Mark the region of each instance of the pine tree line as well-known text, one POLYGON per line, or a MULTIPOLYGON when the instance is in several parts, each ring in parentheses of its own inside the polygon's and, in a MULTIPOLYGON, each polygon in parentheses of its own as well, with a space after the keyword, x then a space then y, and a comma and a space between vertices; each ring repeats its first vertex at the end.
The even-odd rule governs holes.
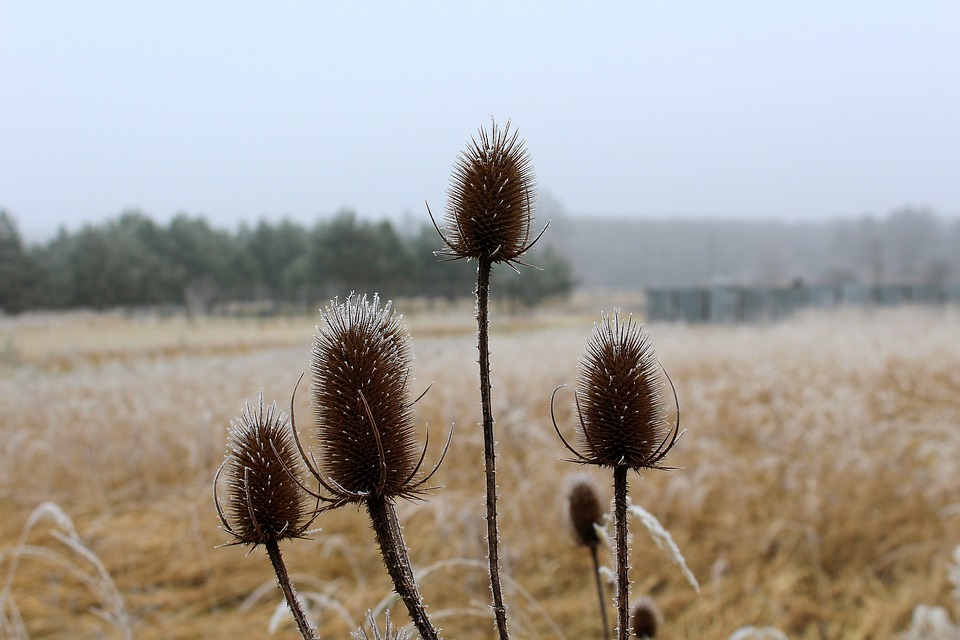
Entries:
MULTIPOLYGON (((180 214, 163 226, 140 212, 127 212, 100 224, 87 225, 75 232, 62 231, 46 244, 27 247, 22 240, 15 218, 0 209, 0 309, 9 314, 33 309, 104 308, 136 306, 187 305, 189 309, 206 311, 220 301, 264 301, 272 305, 292 305, 306 309, 352 291, 378 291, 389 297, 419 296, 452 300, 473 295, 474 264, 439 265, 434 253, 442 244, 433 226, 426 223, 413 233, 401 234, 389 220, 367 221, 346 210, 308 227, 288 220, 244 225, 234 232, 213 228, 204 218, 180 214)), ((571 264, 549 248, 532 259, 542 270, 530 270, 523 279, 506 276, 495 290, 502 296, 532 307, 546 298, 566 295, 574 288, 571 264)))

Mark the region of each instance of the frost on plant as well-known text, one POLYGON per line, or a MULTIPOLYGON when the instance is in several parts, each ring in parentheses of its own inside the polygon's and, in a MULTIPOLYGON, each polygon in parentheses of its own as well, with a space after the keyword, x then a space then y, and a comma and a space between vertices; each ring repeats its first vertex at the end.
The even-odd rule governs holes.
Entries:
POLYGON ((957 545, 954 549, 952 554, 953 560, 952 564, 949 564, 947 568, 947 577, 954 588, 953 593, 954 598, 960 601, 960 545, 957 545))
POLYGON ((645 527, 659 548, 666 551, 672 562, 679 568, 690 585, 699 593, 700 587, 698 580, 688 567, 684 557, 670 534, 653 515, 638 505, 632 505, 627 508, 645 527))

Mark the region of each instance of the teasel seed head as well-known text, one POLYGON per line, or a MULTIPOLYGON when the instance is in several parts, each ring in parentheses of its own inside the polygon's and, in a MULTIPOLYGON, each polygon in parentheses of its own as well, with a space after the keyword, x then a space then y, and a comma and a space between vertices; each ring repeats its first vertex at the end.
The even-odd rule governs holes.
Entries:
POLYGON ((567 484, 567 505, 570 525, 576 541, 580 545, 591 547, 599 546, 601 540, 596 527, 602 525, 603 517, 603 507, 596 484, 590 476, 578 473, 569 477, 567 484))
POLYGON ((575 461, 609 467, 623 466, 636 470, 655 468, 666 469, 660 463, 680 438, 679 403, 675 426, 670 426, 662 376, 670 385, 676 403, 676 393, 669 378, 659 364, 647 332, 630 317, 623 323, 616 310, 612 316, 603 313, 600 323, 596 325, 579 364, 578 379, 575 397, 580 424, 579 437, 582 450, 578 451, 569 445, 556 428, 565 445, 577 456, 575 461))
POLYGON ((437 228, 447 248, 437 254, 453 259, 461 258, 513 263, 536 242, 539 236, 531 242, 532 212, 535 201, 535 177, 529 154, 517 132, 510 132, 510 122, 501 130, 494 120, 489 131, 479 130, 479 139, 472 138, 466 150, 460 153, 452 171, 445 216, 446 233, 437 228))
POLYGON ((661 625, 662 616, 656 604, 650 597, 642 596, 635 601, 631 608, 630 615, 630 622, 631 632, 634 637, 643 638, 655 638, 661 625))
POLYGON ((413 405, 408 396, 408 386, 412 357, 409 334, 400 316, 393 311, 390 301, 383 305, 375 294, 372 300, 351 295, 342 304, 335 301, 321 313, 323 324, 317 328, 312 363, 314 378, 312 393, 316 417, 315 433, 320 445, 319 468, 309 467, 323 487, 334 496, 328 500, 336 506, 373 497, 416 497, 423 491, 420 487, 432 475, 415 481, 423 459, 416 451, 413 405))
POLYGON ((256 411, 247 404, 241 416, 231 421, 226 456, 214 481, 214 499, 223 528, 235 538, 230 544, 264 544, 270 541, 304 537, 304 533, 313 521, 316 512, 308 507, 307 496, 297 478, 301 470, 297 450, 291 437, 287 417, 278 411, 275 402, 265 409, 261 390, 256 411), (224 507, 219 498, 218 485, 221 474, 225 476, 224 483, 227 494, 224 507))

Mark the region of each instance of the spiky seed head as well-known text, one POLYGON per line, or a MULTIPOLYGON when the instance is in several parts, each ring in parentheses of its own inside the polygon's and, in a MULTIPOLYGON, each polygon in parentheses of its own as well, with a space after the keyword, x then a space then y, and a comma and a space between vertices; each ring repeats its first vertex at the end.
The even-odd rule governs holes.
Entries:
POLYGON ((663 443, 671 435, 661 371, 647 332, 630 317, 622 323, 618 310, 612 315, 603 314, 601 322, 596 325, 579 364, 577 387, 577 399, 582 422, 580 433, 584 462, 610 467, 625 466, 633 469, 656 468, 664 450, 663 443))
POLYGON ((248 403, 239 417, 231 421, 228 437, 226 458, 222 470, 226 492, 224 508, 217 502, 225 529, 235 537, 234 544, 263 544, 267 542, 300 537, 313 518, 307 505, 306 495, 292 476, 299 477, 302 471, 297 450, 292 440, 287 416, 278 411, 275 402, 265 409, 261 390, 257 409, 252 409, 248 403))
POLYGON ((453 258, 484 259, 494 262, 513 262, 529 248, 535 192, 535 178, 529 154, 517 132, 510 132, 510 122, 501 130, 494 121, 489 132, 481 129, 478 138, 472 138, 466 150, 459 155, 452 171, 445 217, 447 251, 440 252, 453 258))
POLYGON ((661 624, 661 615, 659 610, 654 601, 650 598, 646 596, 642 596, 635 601, 631 608, 630 617, 631 632, 634 637, 643 638, 655 638, 661 624))
POLYGON ((321 313, 323 325, 317 327, 312 362, 313 382, 312 393, 316 416, 316 435, 320 443, 320 471, 345 502, 360 502, 363 496, 404 496, 417 467, 416 447, 413 414, 407 386, 412 358, 409 334, 400 315, 393 312, 390 302, 382 306, 378 296, 369 299, 350 295, 343 304, 335 301, 321 313))
POLYGON ((568 513, 572 531, 578 544, 590 547, 596 547, 601 541, 595 526, 602 525, 603 509, 596 484, 591 477, 585 474, 574 474, 568 479, 567 498, 568 513))

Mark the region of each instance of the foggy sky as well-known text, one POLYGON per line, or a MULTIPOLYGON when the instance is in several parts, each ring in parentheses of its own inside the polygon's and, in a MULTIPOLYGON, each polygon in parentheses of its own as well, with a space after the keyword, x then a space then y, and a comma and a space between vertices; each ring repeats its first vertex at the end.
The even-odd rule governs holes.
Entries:
POLYGON ((15 216, 28 240, 44 240, 61 224, 71 228, 137 208, 161 221, 180 211, 205 216, 217 226, 287 216, 305 223, 348 206, 369 217, 425 217, 424 200, 441 212, 452 162, 478 128, 510 118, 528 144, 541 188, 572 214, 818 219, 869 212, 880 215, 903 205, 926 206, 946 215, 960 215, 960 5, 955 2, 412 2, 65 2, 0 0, 0 205, 15 216))

